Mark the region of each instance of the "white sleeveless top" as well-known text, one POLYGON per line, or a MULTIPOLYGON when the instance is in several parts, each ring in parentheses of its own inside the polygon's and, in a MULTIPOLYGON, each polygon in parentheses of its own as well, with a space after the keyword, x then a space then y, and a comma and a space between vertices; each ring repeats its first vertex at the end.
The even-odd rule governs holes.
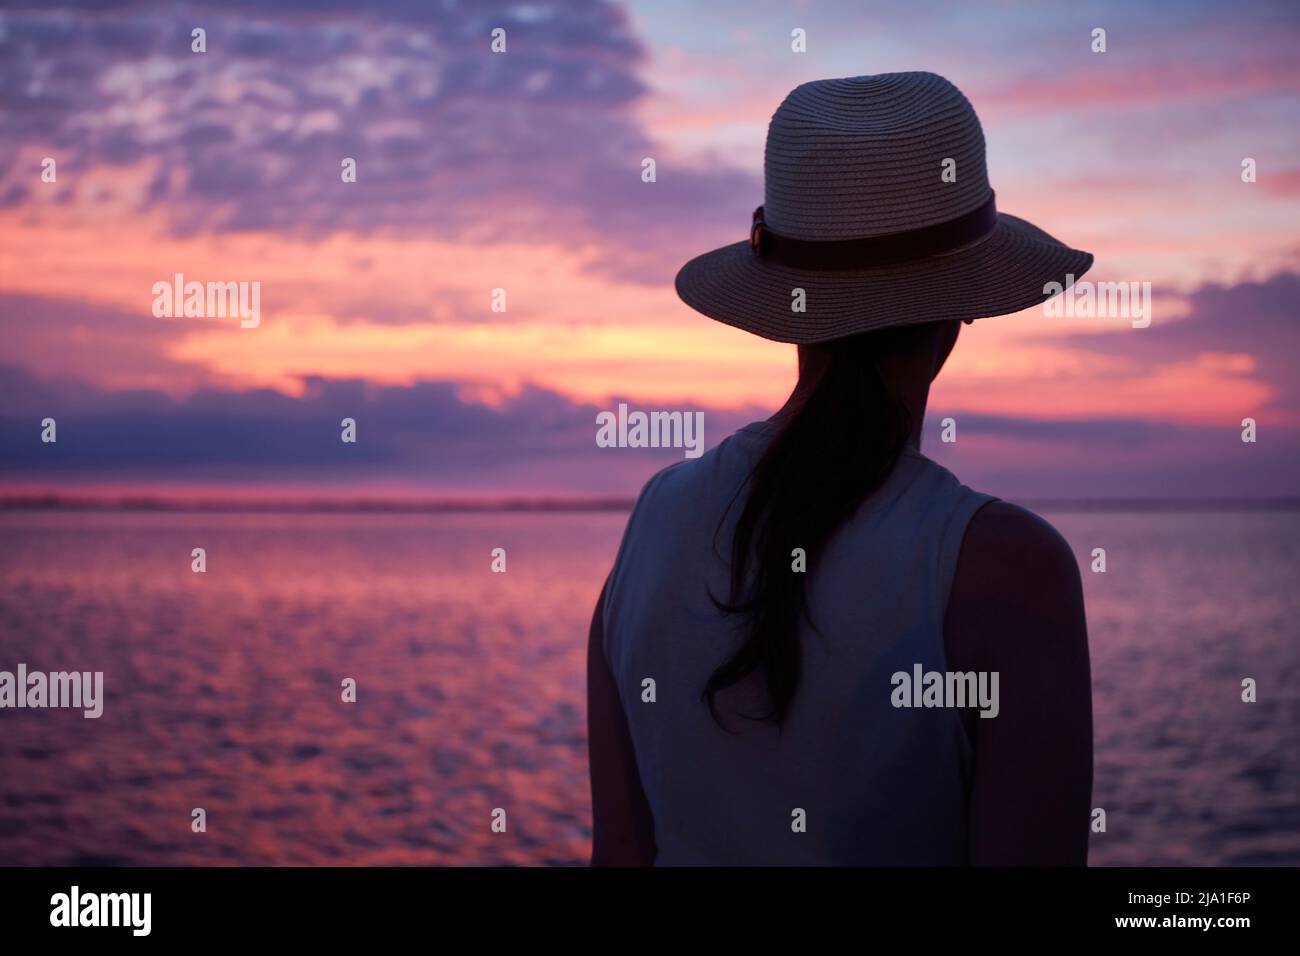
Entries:
POLYGON ((992 498, 963 486, 950 472, 909 447, 890 477, 833 538, 806 583, 815 631, 805 624, 801 632, 802 679, 783 728, 734 715, 766 713, 767 699, 759 676, 718 695, 718 710, 731 733, 715 724, 701 695, 707 678, 739 645, 738 617, 717 611, 709 595, 728 600, 731 536, 745 496, 736 499, 719 533, 719 523, 773 431, 771 424, 757 423, 740 430, 703 456, 668 467, 649 480, 632 513, 606 592, 603 623, 606 653, 630 728, 639 773, 654 819, 658 865, 756 864, 957 865, 967 862, 967 790, 972 750, 958 711, 945 708, 895 708, 891 703, 894 672, 947 671, 943 635, 945 607, 962 538, 971 516, 992 498), (653 702, 643 681, 653 679, 653 702))

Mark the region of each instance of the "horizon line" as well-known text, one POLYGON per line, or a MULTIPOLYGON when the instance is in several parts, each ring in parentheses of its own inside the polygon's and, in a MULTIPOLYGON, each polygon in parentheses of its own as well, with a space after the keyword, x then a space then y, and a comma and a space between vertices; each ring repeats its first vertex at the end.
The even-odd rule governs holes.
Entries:
MULTIPOLYGON (((218 497, 186 498, 161 495, 71 495, 55 493, 0 495, 0 511, 67 511, 317 513, 493 513, 510 512, 581 513, 630 511, 636 502, 635 496, 500 496, 412 498, 381 497, 333 498, 303 497, 224 498, 218 497)), ((1032 509, 1074 512, 1257 512, 1300 511, 1300 497, 1188 497, 1178 498, 1120 497, 1071 498, 1022 498, 1023 505, 1032 509)))

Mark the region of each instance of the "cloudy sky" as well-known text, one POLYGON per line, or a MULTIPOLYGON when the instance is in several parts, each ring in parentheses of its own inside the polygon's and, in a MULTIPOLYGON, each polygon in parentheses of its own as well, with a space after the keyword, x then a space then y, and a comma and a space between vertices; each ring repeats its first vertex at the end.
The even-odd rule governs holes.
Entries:
POLYGON ((746 235, 750 211, 762 200, 762 145, 769 116, 790 88, 808 79, 918 69, 942 73, 965 91, 983 120, 998 206, 1097 256, 1090 279, 1152 283, 1154 319, 1144 330, 1121 318, 1051 318, 1036 310, 969 326, 933 395, 926 450, 982 491, 1031 497, 1292 495, 1300 485, 1300 153, 1300 9, 1293 3, 811 3, 687 2, 223 2, 206 4, 6 3, 0 24, 0 491, 38 490, 373 494, 629 494, 673 454, 595 447, 595 414, 621 400, 638 407, 704 409, 708 443, 777 407, 793 381, 793 350, 708 321, 677 301, 671 279, 685 259, 746 235), (178 273, 195 280, 261 282, 261 320, 154 318, 152 285, 178 273), (937 421, 956 418, 958 443, 940 447, 937 421), (339 442, 340 418, 358 420, 357 445, 339 442), (1259 443, 1240 442, 1242 418, 1259 421, 1259 443), (58 420, 58 443, 40 442, 42 418, 58 420), (490 52, 493 28, 506 29, 507 53, 490 52), (1090 52, 1095 27, 1107 30, 1107 53, 1090 52), (793 28, 807 31, 807 53, 790 51, 793 28), (342 158, 356 159, 357 182, 341 182, 342 158), (642 158, 656 159, 657 182, 641 182, 642 158), (206 30, 207 53, 191 52, 193 28, 206 30), (492 289, 507 290, 507 312, 492 312, 492 289), (1257 161, 1258 181, 1242 183, 1244 157, 1257 161), (57 181, 41 181, 44 158, 56 160, 57 181))

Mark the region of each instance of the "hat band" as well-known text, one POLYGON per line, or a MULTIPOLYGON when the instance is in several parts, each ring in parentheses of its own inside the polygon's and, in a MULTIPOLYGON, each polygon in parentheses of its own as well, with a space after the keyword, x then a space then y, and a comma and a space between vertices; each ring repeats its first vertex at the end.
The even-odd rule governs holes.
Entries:
POLYGON ((952 220, 916 229, 886 235, 844 240, 802 240, 779 235, 767 228, 763 218, 763 205, 755 209, 750 234, 751 249, 755 255, 785 266, 808 270, 846 270, 911 261, 954 250, 984 237, 998 224, 994 193, 990 193, 988 200, 979 207, 952 220))

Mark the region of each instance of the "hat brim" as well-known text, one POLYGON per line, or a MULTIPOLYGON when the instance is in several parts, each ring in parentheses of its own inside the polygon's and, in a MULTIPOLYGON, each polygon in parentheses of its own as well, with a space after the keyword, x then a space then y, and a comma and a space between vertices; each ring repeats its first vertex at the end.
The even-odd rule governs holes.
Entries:
POLYGON ((732 244, 691 259, 676 275, 677 294, 688 305, 710 318, 779 342, 809 345, 886 327, 956 319, 977 319, 1012 313, 1041 304, 1052 296, 1043 288, 1054 281, 1064 288, 1089 270, 1094 256, 1067 246, 1026 221, 1000 212, 996 227, 980 241, 954 251, 904 263, 851 270, 809 270, 788 267, 754 255, 747 240, 732 244), (805 312, 792 311, 792 289, 805 289, 805 312))

